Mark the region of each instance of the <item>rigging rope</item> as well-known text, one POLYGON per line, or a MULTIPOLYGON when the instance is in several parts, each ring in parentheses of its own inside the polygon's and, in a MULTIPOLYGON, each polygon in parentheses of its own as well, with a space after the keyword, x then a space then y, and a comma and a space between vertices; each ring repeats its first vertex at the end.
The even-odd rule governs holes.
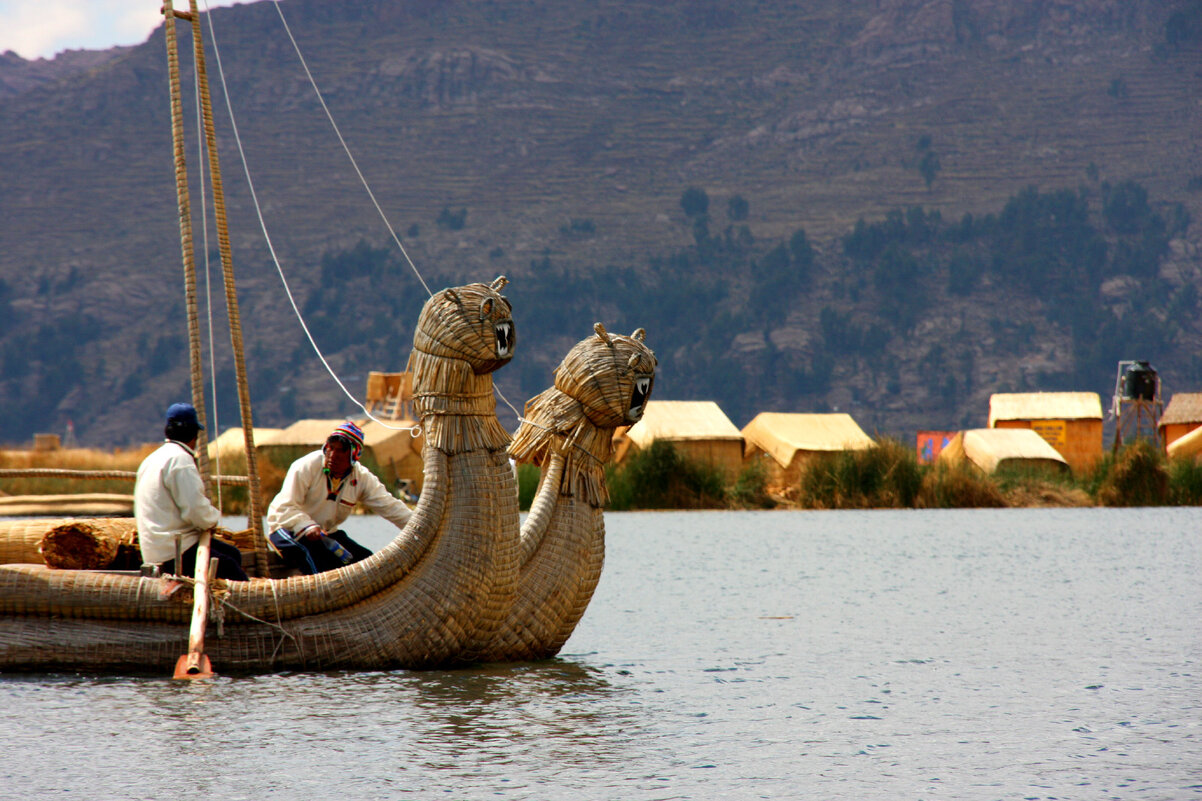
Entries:
MULTIPOLYGON (((253 186, 248 164, 234 117, 210 11, 207 16, 219 78, 222 83, 235 140, 241 157, 251 196, 269 251, 295 314, 313 349, 327 371, 350 400, 369 418, 392 430, 410 430, 413 437, 421 433, 418 426, 392 426, 377 418, 349 392, 327 362, 306 324, 294 298, 270 238, 257 196, 253 186)), ((284 15, 280 2, 273 0, 271 4, 275 7, 282 24, 321 106, 355 172, 392 238, 412 271, 429 295, 434 294, 408 253, 369 185, 329 109, 284 15)), ((514 413, 519 423, 527 422, 520 411, 509 401, 494 381, 494 392, 514 413)))
POLYGON ((230 119, 232 131, 242 164, 250 195, 267 247, 293 311, 312 348, 326 370, 348 399, 363 411, 366 416, 386 428, 393 430, 408 430, 415 438, 420 432, 419 426, 393 426, 374 416, 346 387, 334 371, 321 351, 302 315, 293 294, 270 236, 250 171, 244 148, 235 118, 210 11, 206 3, 206 12, 216 65, 230 119))

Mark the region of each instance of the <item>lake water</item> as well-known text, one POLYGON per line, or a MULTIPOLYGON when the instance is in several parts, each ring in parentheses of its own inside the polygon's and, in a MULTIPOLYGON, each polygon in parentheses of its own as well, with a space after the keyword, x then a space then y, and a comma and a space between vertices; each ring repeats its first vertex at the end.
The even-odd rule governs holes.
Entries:
MULTIPOLYGON (((0 677, 0 799, 426 799, 890 799, 1202 799, 1202 509, 941 510, 937 511, 609 513, 607 565, 590 608, 560 657, 549 662, 430 672, 292 674, 179 683, 166 678, 99 678, 68 675, 0 677)), ((376 547, 392 536, 387 522, 353 517, 347 530, 376 547)))

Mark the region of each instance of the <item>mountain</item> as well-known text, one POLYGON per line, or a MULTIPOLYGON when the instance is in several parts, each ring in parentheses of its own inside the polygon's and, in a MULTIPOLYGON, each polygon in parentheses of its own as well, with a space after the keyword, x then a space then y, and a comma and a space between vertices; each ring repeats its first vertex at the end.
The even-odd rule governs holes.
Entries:
MULTIPOLYGON (((1167 391, 1195 389, 1202 376, 1197 294, 1202 210, 1202 3, 1197 0, 843 0, 723 2, 286 0, 286 31, 272 2, 214 9, 208 53, 256 425, 355 413, 308 346, 259 227, 219 80, 220 65, 258 201, 290 290, 335 372, 360 397, 368 370, 403 370, 425 290, 398 251, 324 114, 289 39, 290 30, 360 171, 430 287, 510 276, 520 354, 497 382, 514 406, 545 388, 560 357, 599 320, 614 330, 643 326, 662 363, 656 397, 716 399, 740 426, 759 410, 845 410, 869 430, 909 437, 915 429, 984 425, 990 392, 1025 388, 1112 391, 1116 359, 1149 359, 1160 369, 1167 391)), ((189 380, 163 30, 142 45, 41 63, 0 56, 0 439, 18 443, 71 422, 85 444, 118 445, 155 438, 163 407, 186 395, 189 380)), ((228 348, 219 329, 216 354, 221 428, 236 421, 228 348)), ((190 26, 179 23, 184 76, 191 76, 190 26)), ((193 130, 188 151, 192 189, 200 186, 193 130)))

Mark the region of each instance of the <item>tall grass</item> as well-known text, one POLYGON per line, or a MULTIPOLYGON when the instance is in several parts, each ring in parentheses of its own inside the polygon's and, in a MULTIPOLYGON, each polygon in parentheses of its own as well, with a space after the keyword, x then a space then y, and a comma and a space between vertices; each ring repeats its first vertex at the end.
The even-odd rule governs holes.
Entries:
POLYGON ((726 506, 726 482, 721 472, 716 468, 684 458, 671 443, 657 439, 648 448, 634 452, 620 465, 609 465, 606 470, 611 509, 618 510, 642 509, 679 509, 722 508, 726 506))
POLYGON ((1140 439, 1125 445, 1113 459, 1104 460, 1096 476, 1097 489, 1095 495, 1097 502, 1106 506, 1150 506, 1163 505, 1168 501, 1170 493, 1169 473, 1166 467, 1164 454, 1147 440, 1140 439))
POLYGON ((519 508, 524 511, 529 510, 536 493, 541 477, 541 471, 539 467, 533 464, 519 463, 517 467, 517 479, 519 495, 519 508))
MULTIPOLYGON (((156 448, 158 444, 149 444, 137 449, 106 451, 91 449, 63 449, 51 451, 11 450, 0 451, 0 469, 54 469, 135 472, 143 459, 156 448)), ((35 477, 0 478, 0 493, 8 495, 46 495, 102 493, 133 494, 133 480, 117 479, 55 478, 35 477)))
POLYGON ((822 509, 889 508, 914 507, 924 481, 914 450, 893 439, 885 438, 866 450, 840 452, 819 457, 802 473, 800 499, 804 507, 822 509))
POLYGON ((1202 463, 1191 457, 1171 459, 1168 464, 1169 492, 1168 502, 1173 505, 1188 506, 1202 505, 1202 463))
POLYGON ((980 470, 967 463, 950 465, 942 461, 924 469, 918 505, 924 508, 1001 508, 1009 505, 999 485, 980 470))

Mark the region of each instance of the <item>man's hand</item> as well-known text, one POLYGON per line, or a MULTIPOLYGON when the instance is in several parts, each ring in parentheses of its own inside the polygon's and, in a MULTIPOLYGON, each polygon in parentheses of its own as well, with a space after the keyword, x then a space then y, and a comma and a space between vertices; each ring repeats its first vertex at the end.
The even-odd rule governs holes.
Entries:
POLYGON ((317 540, 326 535, 326 532, 319 526, 313 525, 303 530, 300 535, 302 539, 317 540))

